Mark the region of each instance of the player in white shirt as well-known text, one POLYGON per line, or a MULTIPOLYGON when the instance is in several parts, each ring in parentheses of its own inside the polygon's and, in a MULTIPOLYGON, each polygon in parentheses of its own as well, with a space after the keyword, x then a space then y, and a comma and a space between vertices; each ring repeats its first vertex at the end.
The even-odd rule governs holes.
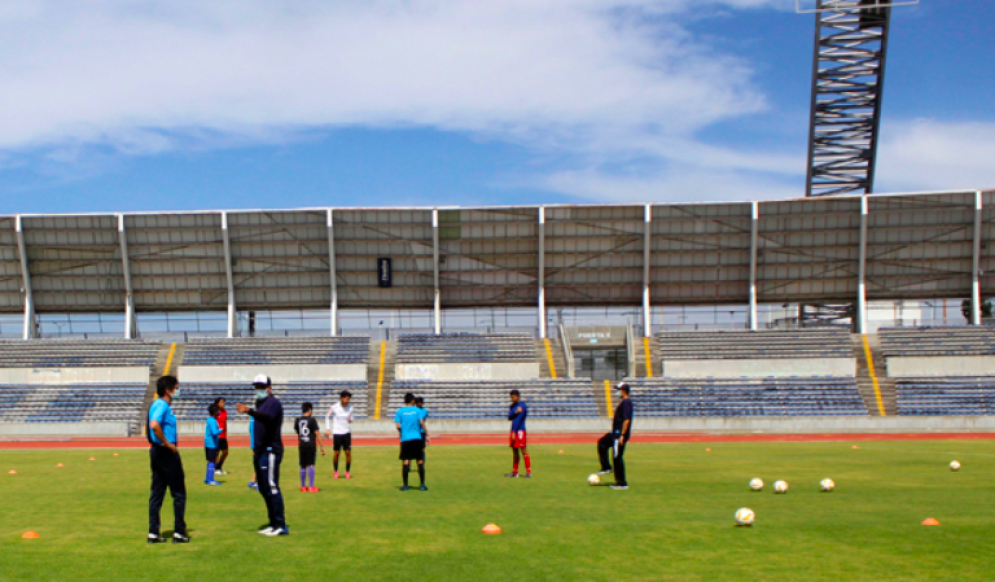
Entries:
POLYGON ((332 405, 325 417, 326 423, 326 436, 332 436, 334 449, 333 462, 334 470, 333 479, 339 479, 338 471, 340 451, 345 449, 346 459, 345 479, 350 479, 351 461, 351 424, 354 420, 352 404, 350 404, 351 394, 347 389, 340 393, 340 402, 332 405))

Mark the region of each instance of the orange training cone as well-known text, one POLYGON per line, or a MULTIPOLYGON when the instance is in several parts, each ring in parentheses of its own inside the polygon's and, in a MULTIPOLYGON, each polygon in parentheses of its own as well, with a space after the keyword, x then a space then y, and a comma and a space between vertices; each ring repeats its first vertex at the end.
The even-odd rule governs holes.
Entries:
POLYGON ((711 452, 711 449, 709 448, 704 449, 707 451, 705 452, 711 452))
POLYGON ((853 445, 852 448, 853 449, 858 449, 858 446, 857 445, 853 445))
POLYGON ((65 466, 61 463, 58 463, 57 466, 58 467, 62 467, 65 466))
POLYGON ((564 454, 564 451, 563 450, 559 450, 558 453, 559 454, 564 454))
POLYGON ((36 539, 40 537, 36 532, 32 531, 28 531, 21 535, 22 539, 36 539))
POLYGON ((94 461, 97 460, 93 457, 90 457, 89 460, 90 461, 94 461))
POLYGON ((502 529, 495 524, 489 523, 481 530, 485 534, 489 534, 493 535, 502 533, 502 529))
POLYGON ((10 469, 9 474, 14 475, 12 474, 17 474, 17 471, 15 470, 11 470, 10 469))
POLYGON ((120 455, 118 453, 114 453, 114 454, 112 455, 116 457, 120 455))
POLYGON ((940 525, 940 522, 934 518, 928 518, 922 522, 922 525, 931 526, 936 526, 940 525))

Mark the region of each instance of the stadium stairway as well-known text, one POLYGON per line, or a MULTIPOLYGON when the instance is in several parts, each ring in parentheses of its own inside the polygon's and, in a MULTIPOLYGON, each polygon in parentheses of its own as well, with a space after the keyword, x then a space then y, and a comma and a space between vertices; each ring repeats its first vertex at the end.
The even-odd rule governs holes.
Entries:
POLYGON ((184 344, 163 343, 159 349, 151 369, 149 383, 137 418, 129 426, 128 430, 129 436, 144 435, 145 427, 145 414, 152 402, 156 397, 156 384, 160 377, 167 373, 166 367, 169 363, 169 371, 174 372, 182 362, 185 346, 184 344), (170 356, 171 350, 173 352, 171 361, 170 356))
POLYGON ((536 344, 537 355, 540 365, 540 377, 545 378, 567 378, 569 374, 563 350, 563 346, 560 339, 549 339, 547 340, 537 339, 536 344), (550 367, 549 358, 551 354, 555 371, 550 367), (546 340, 549 343, 549 352, 547 355, 546 346, 546 340))
MULTIPOLYGON (((895 380, 887 376, 886 362, 881 350, 880 337, 876 334, 867 334, 866 337, 884 409, 884 416, 892 416, 897 414, 897 400, 895 380)), ((853 334, 852 338, 857 366, 856 372, 858 388, 868 411, 871 416, 881 416, 874 388, 874 380, 871 376, 862 334, 853 334)))
POLYGON ((656 377, 660 375, 662 358, 659 341, 657 337, 644 338, 636 337, 634 349, 636 364, 636 377, 656 377), (651 363, 651 367, 647 368, 647 360, 651 363), (650 346, 647 354, 646 345, 650 346))
POLYGON ((397 348, 396 342, 390 341, 371 342, 368 362, 367 377, 368 394, 367 398, 368 406, 368 419, 376 418, 376 396, 380 382, 380 364, 381 349, 384 350, 382 383, 380 387, 381 396, 380 413, 380 418, 384 419, 391 392, 391 387, 394 379, 397 348))

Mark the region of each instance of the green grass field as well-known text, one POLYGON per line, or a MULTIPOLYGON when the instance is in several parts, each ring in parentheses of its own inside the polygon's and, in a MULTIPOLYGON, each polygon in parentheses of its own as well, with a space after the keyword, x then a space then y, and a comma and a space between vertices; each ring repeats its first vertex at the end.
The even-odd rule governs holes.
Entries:
MULTIPOLYGON (((427 492, 399 492, 400 471, 395 448, 356 448, 353 481, 331 481, 331 457, 319 458, 319 494, 297 492, 296 451, 290 449, 283 476, 291 536, 269 540, 254 532, 266 520, 261 496, 246 487, 250 467, 247 450, 234 450, 224 487, 203 486, 202 450, 189 448, 184 454, 189 488, 188 521, 193 542, 187 546, 145 544, 149 468, 145 450, 0 451, 0 580, 305 580, 325 578, 373 580, 617 580, 705 579, 872 580, 895 579, 951 580, 988 579, 995 569, 995 443, 988 441, 904 442, 830 443, 633 444, 627 453, 631 488, 623 493, 586 485, 585 478, 597 468, 594 444, 532 447, 535 479, 502 479, 511 462, 505 447, 430 447, 427 492), (757 511, 753 528, 734 528, 733 513, 744 505, 757 511), (771 493, 773 480, 786 479, 792 487, 786 496, 771 493), (836 492, 820 494, 817 482, 824 477, 836 479, 836 492), (765 492, 752 493, 746 485, 756 475, 766 480, 765 492), (490 521, 502 526, 504 534, 490 537, 479 532, 490 521), (927 516, 941 520, 939 528, 919 525, 927 516), (946 466, 957 457, 964 469, 954 474, 946 466), (38 531, 41 539, 21 540, 26 530, 38 531)), ((162 521, 171 528, 172 512, 168 495, 162 521)))

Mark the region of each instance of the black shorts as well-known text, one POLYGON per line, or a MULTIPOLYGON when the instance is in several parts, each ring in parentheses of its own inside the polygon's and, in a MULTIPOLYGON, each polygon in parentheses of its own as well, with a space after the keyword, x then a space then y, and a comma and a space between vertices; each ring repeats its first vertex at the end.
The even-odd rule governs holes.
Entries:
POLYGON ((317 448, 313 446, 308 447, 300 446, 299 449, 299 463, 301 468, 316 465, 317 448))
POLYGON ((205 447, 205 454, 207 462, 212 463, 216 463, 217 458, 219 449, 215 448, 209 448, 205 447))
POLYGON ((400 442, 400 460, 415 460, 417 461, 424 460, 424 442, 419 439, 414 440, 404 441, 400 442))
POLYGON ((229 449, 229 445, 227 439, 228 438, 223 437, 219 439, 219 443, 218 450, 221 451, 228 451, 229 449))
POLYGON ((341 435, 333 435, 333 447, 334 451, 338 451, 342 450, 351 451, 351 433, 347 434, 341 435))

